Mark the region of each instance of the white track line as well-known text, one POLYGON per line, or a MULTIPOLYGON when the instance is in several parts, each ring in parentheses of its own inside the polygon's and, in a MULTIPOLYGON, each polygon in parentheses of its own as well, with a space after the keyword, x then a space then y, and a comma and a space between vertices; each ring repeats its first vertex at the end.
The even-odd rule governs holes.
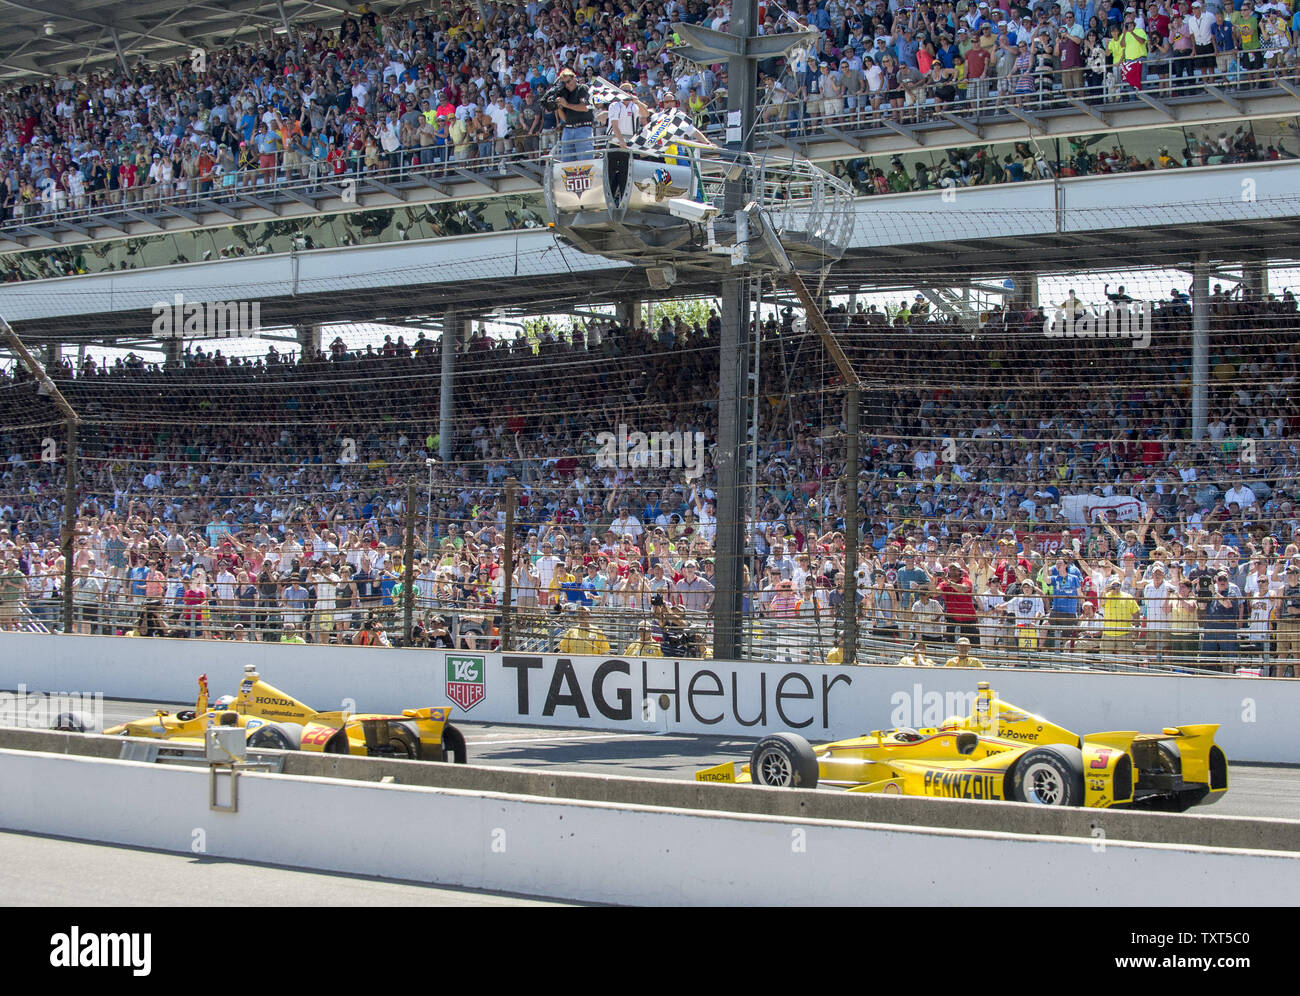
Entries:
POLYGON ((653 737, 657 739, 663 739, 661 735, 653 734, 639 734, 609 733, 600 734, 529 738, 497 737, 473 737, 467 738, 470 744, 502 744, 500 745, 552 742, 565 742, 644 738, 653 737))

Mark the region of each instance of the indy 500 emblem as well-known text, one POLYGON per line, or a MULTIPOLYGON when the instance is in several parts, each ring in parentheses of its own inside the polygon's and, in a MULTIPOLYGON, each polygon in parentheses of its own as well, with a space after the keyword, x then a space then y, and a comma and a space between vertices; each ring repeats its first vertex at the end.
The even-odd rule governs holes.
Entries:
POLYGON ((593 165, 571 166, 562 167, 565 188, 571 192, 579 195, 588 190, 591 186, 593 170, 593 165))

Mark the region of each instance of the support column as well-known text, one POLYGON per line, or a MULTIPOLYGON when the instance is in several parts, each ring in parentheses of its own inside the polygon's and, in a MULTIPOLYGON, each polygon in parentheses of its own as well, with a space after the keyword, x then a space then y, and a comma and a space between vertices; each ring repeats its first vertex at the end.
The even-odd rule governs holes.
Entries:
POLYGON ((639 298, 629 297, 617 301, 615 307, 615 317, 618 324, 630 330, 634 330, 639 322, 642 303, 639 298))
POLYGON ((745 430, 748 341, 750 328, 748 281, 736 278, 722 281, 722 297, 718 425, 718 443, 716 451, 717 495, 716 505, 714 635, 714 657, 718 660, 736 660, 739 654, 742 600, 745 521, 742 498, 745 430))
POLYGON ((60 367, 62 356, 62 347, 60 343, 47 343, 44 349, 43 364, 47 373, 60 367))
POLYGON ((1014 306, 1023 310, 1029 310, 1036 309, 1039 305, 1037 275, 1031 271, 1022 271, 1011 275, 1014 285, 1011 301, 1014 306))
POLYGON ((1268 272, 1267 261, 1261 260, 1254 260, 1242 262, 1243 281, 1247 287, 1257 299, 1263 299, 1269 293, 1268 280, 1268 272))
POLYGON ((1208 253, 1200 253, 1193 267, 1192 303, 1193 315, 1192 400, 1192 438, 1197 441, 1204 438, 1208 421, 1209 339, 1210 323, 1209 289, 1210 271, 1208 253))
POLYGON ((316 324, 295 326, 301 354, 305 356, 309 354, 314 355, 322 350, 322 333, 320 325, 316 324))
POLYGON ((439 438, 440 436, 439 457, 444 464, 450 462, 454 447, 454 429, 453 424, 455 359, 463 323, 459 316, 453 312, 448 312, 443 319, 440 395, 439 438))
POLYGON ((165 365, 174 369, 180 366, 183 361, 183 353, 184 341, 180 338, 168 338, 163 340, 164 359, 165 365))
MULTIPOLYGON (((718 427, 718 445, 716 451, 717 488, 715 555, 714 656, 717 660, 737 659, 740 653, 740 631, 746 523, 743 496, 745 459, 748 353, 751 328, 749 282, 739 273, 722 281, 718 427)), ((742 54, 734 54, 727 62, 727 148, 740 151, 752 149, 755 108, 755 63, 742 54)), ((757 0, 737 0, 732 4, 730 35, 744 40, 757 32, 757 0)), ((743 177, 726 183, 724 201, 727 212, 738 212, 747 196, 743 177)))

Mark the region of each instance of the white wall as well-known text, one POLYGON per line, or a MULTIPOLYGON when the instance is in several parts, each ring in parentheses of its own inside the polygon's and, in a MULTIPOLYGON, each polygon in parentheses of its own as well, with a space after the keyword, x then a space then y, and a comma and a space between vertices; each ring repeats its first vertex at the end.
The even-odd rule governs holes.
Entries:
MULTIPOLYGON (((483 654, 485 698, 464 715, 475 720, 647 732, 657 730, 755 737, 772 730, 795 729, 813 740, 839 739, 894 725, 928 725, 942 720, 953 694, 973 693, 977 680, 988 679, 1003 699, 1081 733, 1119 729, 1155 732, 1170 724, 1219 723, 1219 740, 1231 760, 1300 764, 1300 739, 1295 736, 1295 717, 1300 715, 1300 680, 1043 671, 764 665, 740 662, 605 659, 588 657, 483 654), (670 698, 666 711, 657 702, 663 693, 670 698), (908 721, 895 723, 901 709, 908 721)), ((193 701, 198 674, 208 673, 213 694, 234 693, 244 664, 255 663, 266 680, 320 710, 340 708, 350 696, 359 710, 374 711, 448 704, 446 651, 251 644, 240 648, 214 641, 163 640, 0 633, 0 688, 91 693, 156 701, 193 701)))
POLYGON ((253 773, 240 779, 238 814, 208 810, 208 774, 203 770, 0 749, 0 827, 191 853, 199 841, 208 856, 583 900, 621 903, 751 905, 830 904, 915 905, 966 903, 1018 907, 1026 902, 1025 882, 1033 882, 1033 905, 1238 905, 1245 894, 1257 905, 1290 905, 1300 884, 1300 855, 1018 835, 703 813, 253 773))

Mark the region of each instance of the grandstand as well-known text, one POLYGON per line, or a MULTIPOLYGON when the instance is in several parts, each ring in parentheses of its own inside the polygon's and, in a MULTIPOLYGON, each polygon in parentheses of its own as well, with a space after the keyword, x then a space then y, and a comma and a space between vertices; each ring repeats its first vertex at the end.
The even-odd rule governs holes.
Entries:
MULTIPOLYGON (((1300 649, 1295 381, 1294 213, 1226 219, 1178 194, 1217 167, 1282 164, 1296 146, 1295 45, 1271 12, 1217 14, 1138 14, 1144 54, 1079 41, 1068 4, 995 12, 959 3, 946 33, 924 3, 909 16, 838 3, 793 13, 768 5, 768 30, 818 29, 818 49, 761 69, 755 147, 810 157, 849 181, 911 238, 959 217, 944 191, 997 203, 919 248, 881 223, 821 278, 820 307, 862 383, 858 579, 846 586, 843 380, 801 303, 768 280, 752 279, 750 480, 744 485, 743 638, 747 657, 802 662, 839 661, 845 592, 856 588, 860 660, 890 663, 917 651, 942 664, 965 634, 986 664, 1292 671, 1300 649), (1167 169, 1165 191, 1146 214, 1025 238, 991 237, 1029 198, 1076 182, 1130 184, 1167 169)), ((372 615, 386 643, 599 651, 598 637, 572 642, 573 606, 589 605, 611 653, 629 653, 645 621, 665 654, 704 655, 711 641, 718 495, 720 308, 709 283, 688 279, 665 294, 706 299, 697 315, 624 272, 543 280, 470 262, 457 291, 422 278, 418 297, 336 279, 266 302, 275 324, 256 339, 157 342, 141 321, 145 290, 126 308, 13 321, 77 416, 73 514, 69 515, 65 424, 46 387, 14 361, 0 386, 3 625, 111 634, 355 643, 372 615), (702 476, 632 458, 602 467, 599 436, 619 429, 704 436, 702 476), (75 520, 70 563, 60 546, 65 519, 75 520), (409 587, 417 626, 407 634, 401 608, 409 587)), ((22 32, 0 44, 5 83, 3 269, 33 299, 66 304, 89 281, 147 262, 140 286, 169 301, 178 261, 227 273, 242 249, 291 253, 308 224, 321 251, 371 243, 520 230, 544 225, 538 181, 556 122, 527 112, 563 64, 633 87, 648 105, 685 107, 707 135, 723 132, 722 71, 696 69, 663 47, 675 19, 725 25, 728 7, 550 5, 420 8, 378 4, 358 18, 287 3, 260 5, 262 37, 230 39, 208 8, 160 28, 133 14, 145 62, 111 42, 80 67, 59 47, 40 60, 21 54, 22 32), (200 71, 185 46, 208 53, 200 71)))

